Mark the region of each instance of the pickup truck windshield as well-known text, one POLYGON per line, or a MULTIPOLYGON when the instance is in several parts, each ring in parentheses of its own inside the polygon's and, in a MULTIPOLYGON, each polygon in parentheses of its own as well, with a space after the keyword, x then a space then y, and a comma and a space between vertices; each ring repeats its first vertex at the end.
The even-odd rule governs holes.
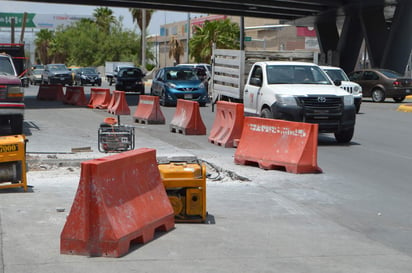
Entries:
POLYGON ((3 75, 15 75, 15 72, 11 63, 10 62, 9 58, 1 57, 0 58, 0 74, 3 75))
POLYGON ((269 65, 267 68, 267 78, 268 84, 317 84, 330 85, 332 84, 328 78, 323 71, 319 68, 315 66, 295 65, 269 65))

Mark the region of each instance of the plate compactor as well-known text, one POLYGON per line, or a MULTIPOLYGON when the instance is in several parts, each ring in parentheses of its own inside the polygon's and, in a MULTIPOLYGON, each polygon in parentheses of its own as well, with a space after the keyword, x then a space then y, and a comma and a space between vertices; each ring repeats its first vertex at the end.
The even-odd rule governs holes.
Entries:
POLYGON ((26 167, 26 140, 24 135, 10 135, 8 136, 0 136, 0 189, 9 188, 18 188, 22 187, 27 192, 26 167))
POLYGON ((190 156, 176 156, 172 157, 157 157, 158 166, 163 184, 165 188, 170 201, 174 210, 175 218, 175 222, 206 222, 207 213, 206 208, 206 168, 205 164, 200 162, 196 157, 190 156))

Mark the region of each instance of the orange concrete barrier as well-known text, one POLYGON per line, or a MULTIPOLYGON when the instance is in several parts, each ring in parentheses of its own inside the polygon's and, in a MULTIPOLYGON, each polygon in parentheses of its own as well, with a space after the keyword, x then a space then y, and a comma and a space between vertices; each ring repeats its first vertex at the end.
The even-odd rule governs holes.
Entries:
POLYGON ((111 100, 111 98, 110 89, 102 88, 91 88, 90 100, 89 101, 88 106, 89 108, 100 109, 107 109, 111 100))
POLYGON ((215 119, 209 136, 208 141, 212 143, 226 148, 231 147, 237 147, 237 140, 240 139, 243 128, 244 115, 244 111, 243 104, 223 101, 219 101, 215 104, 217 105, 215 119))
POLYGON ((64 99, 63 86, 58 84, 56 85, 44 85, 40 84, 37 96, 38 101, 39 100, 44 100, 63 101, 64 99))
POLYGON ((87 106, 88 102, 84 92, 84 88, 83 87, 75 86, 68 86, 67 88, 66 86, 66 91, 65 96, 63 102, 66 104, 81 106, 87 106))
POLYGON ((131 243, 145 243, 153 239, 155 231, 168 231, 174 227, 174 212, 162 182, 156 160, 156 149, 142 148, 97 159, 81 162, 81 177, 75 198, 60 237, 61 242, 60 247, 61 254, 68 254, 94 256, 121 257, 128 252, 131 243))
POLYGON ((120 91, 114 90, 113 93, 111 101, 109 104, 108 108, 107 108, 109 113, 116 115, 130 115, 130 109, 126 100, 125 92, 124 91, 120 91))
POLYGON ((178 99, 175 113, 170 124, 170 132, 181 133, 187 135, 206 135, 206 128, 201 117, 198 102, 185 100, 181 99, 178 99))
POLYGON ((235 153, 234 160, 236 164, 246 165, 249 164, 258 164, 261 169, 286 169, 287 172, 296 173, 318 173, 323 171, 317 165, 318 125, 299 122, 292 122, 280 120, 250 117, 245 117, 243 129, 239 145, 235 153))
POLYGON ((159 97, 157 96, 140 95, 139 103, 133 116, 136 123, 140 123, 149 124, 165 124, 165 118, 161 110, 159 101, 159 97))

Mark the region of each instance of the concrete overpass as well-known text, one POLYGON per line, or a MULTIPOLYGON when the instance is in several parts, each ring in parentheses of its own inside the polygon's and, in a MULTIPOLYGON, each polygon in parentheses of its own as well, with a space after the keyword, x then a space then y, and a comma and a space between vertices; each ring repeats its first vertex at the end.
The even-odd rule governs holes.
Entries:
POLYGON ((218 14, 278 19, 283 20, 287 23, 299 26, 313 26, 317 31, 320 49, 326 63, 340 66, 347 72, 352 70, 355 66, 363 40, 365 40, 370 62, 373 67, 387 68, 403 73, 407 64, 412 48, 412 0, 245 0, 241 2, 226 0, 159 0, 155 1, 149 0, 84 0, 80 1, 66 0, 36 0, 32 2, 40 2, 74 4, 101 6, 137 8, 218 14))

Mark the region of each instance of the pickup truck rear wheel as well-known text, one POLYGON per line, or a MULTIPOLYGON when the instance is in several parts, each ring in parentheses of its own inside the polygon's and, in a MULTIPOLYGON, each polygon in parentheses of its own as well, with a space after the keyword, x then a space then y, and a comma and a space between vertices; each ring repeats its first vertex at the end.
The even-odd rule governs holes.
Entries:
POLYGON ((351 140, 353 136, 354 132, 354 127, 351 127, 353 128, 337 131, 339 132, 335 132, 335 138, 338 143, 349 143, 351 140))
POLYGON ((261 117, 264 118, 273 118, 272 112, 269 110, 271 109, 265 108, 263 109, 262 109, 261 113, 261 117))

